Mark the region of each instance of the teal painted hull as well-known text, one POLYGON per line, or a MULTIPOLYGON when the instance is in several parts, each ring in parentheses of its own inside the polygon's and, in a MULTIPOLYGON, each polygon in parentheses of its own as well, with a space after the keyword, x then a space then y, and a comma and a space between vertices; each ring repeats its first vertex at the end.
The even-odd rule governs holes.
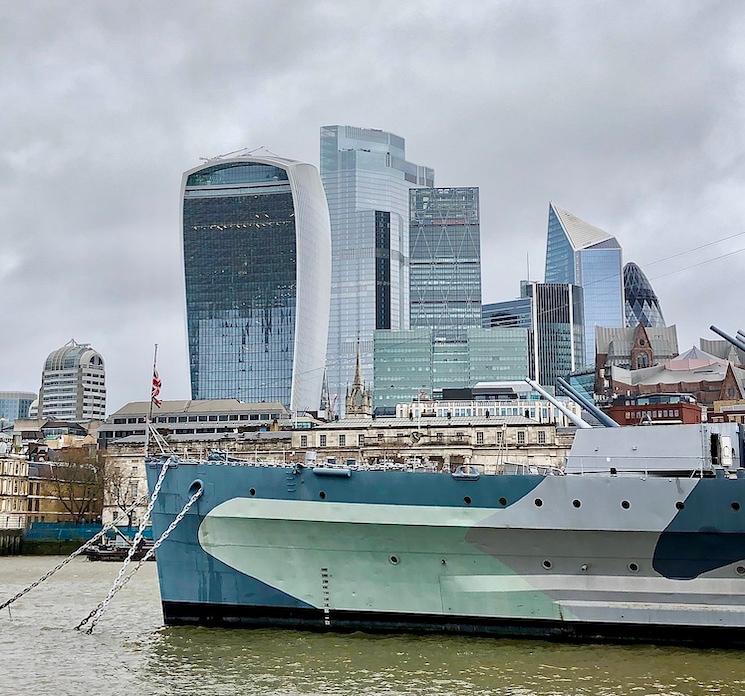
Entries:
MULTIPOLYGON (((483 476, 473 481, 438 473, 353 471, 350 476, 324 476, 309 469, 184 463, 170 469, 153 513, 154 534, 159 536, 185 502, 194 480, 203 482, 204 494, 157 553, 165 622, 219 625, 277 625, 336 630, 436 630, 594 639, 623 639, 739 642, 745 630, 745 515, 732 503, 745 502, 745 480, 578 476, 483 476)), ((160 467, 155 463, 148 472, 151 487, 160 467)))

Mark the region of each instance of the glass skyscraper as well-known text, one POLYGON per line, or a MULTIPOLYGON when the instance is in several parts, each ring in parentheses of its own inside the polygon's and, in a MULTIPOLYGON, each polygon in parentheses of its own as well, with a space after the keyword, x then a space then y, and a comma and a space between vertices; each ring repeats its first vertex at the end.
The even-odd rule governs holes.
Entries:
POLYGON ((435 338, 464 340, 466 328, 481 325, 481 278, 480 255, 479 193, 478 187, 454 187, 450 188, 423 188, 410 190, 410 219, 409 223, 410 249, 410 315, 411 327, 427 327, 433 329, 435 338))
POLYGON ((359 342, 362 377, 367 384, 373 384, 373 337, 376 329, 409 329, 409 188, 434 185, 434 170, 405 161, 405 139, 385 131, 337 125, 322 126, 320 136, 321 175, 328 202, 332 235, 331 298, 327 358, 327 375, 331 400, 339 411, 343 407, 342 396, 354 373, 357 348, 359 342))
POLYGON ((589 364, 595 360, 595 326, 620 327, 625 326, 624 307, 624 294, 622 274, 622 250, 616 239, 604 231, 585 222, 574 215, 549 203, 545 283, 563 283, 581 286, 583 290, 585 361, 589 364))
POLYGON ((236 398, 248 402, 279 402, 293 410, 315 410, 319 408, 325 358, 330 288, 330 231, 328 210, 318 170, 312 165, 278 157, 248 154, 213 159, 184 173, 182 222, 188 340, 192 399, 236 398))
POLYGON ((632 262, 628 262, 623 269, 626 326, 634 328, 640 324, 646 327, 664 327, 665 323, 657 297, 648 279, 639 266, 632 262))
POLYGON ((36 393, 11 391, 0 392, 0 427, 11 424, 18 419, 24 419, 29 417, 29 409, 31 405, 37 398, 36 393))
POLYGON ((391 412, 398 403, 407 403, 421 394, 431 397, 442 389, 471 387, 479 382, 493 382, 523 380, 529 374, 527 329, 505 327, 489 329, 478 327, 467 327, 461 341, 436 340, 433 328, 418 327, 407 331, 376 330, 374 355, 376 376, 374 392, 374 408, 391 412))
POLYGON ((516 327, 529 329, 530 376, 544 386, 555 386, 558 377, 565 377, 585 364, 585 352, 583 309, 583 291, 581 287, 569 284, 543 283, 523 281, 521 285, 521 297, 515 300, 483 305, 482 311, 482 326, 487 327, 516 327))

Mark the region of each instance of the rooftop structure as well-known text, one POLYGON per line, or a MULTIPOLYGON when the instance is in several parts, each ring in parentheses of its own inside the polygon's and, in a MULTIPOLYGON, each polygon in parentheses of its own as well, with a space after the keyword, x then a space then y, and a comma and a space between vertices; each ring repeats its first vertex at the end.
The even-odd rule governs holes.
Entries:
POLYGON ((731 362, 736 366, 745 368, 745 351, 740 350, 725 340, 713 340, 700 338, 700 347, 702 351, 731 362))

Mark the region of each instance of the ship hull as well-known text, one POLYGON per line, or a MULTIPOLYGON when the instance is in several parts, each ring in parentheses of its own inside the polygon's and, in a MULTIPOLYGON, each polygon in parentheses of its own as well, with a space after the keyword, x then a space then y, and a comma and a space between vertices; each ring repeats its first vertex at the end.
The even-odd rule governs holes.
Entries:
MULTIPOLYGON (((349 476, 327 476, 322 470, 181 463, 169 470, 153 512, 153 534, 161 535, 199 481, 205 493, 158 551, 158 568, 165 623, 173 625, 276 626, 326 630, 411 631, 524 636, 553 639, 745 644, 745 514, 738 509, 745 501, 745 480, 582 476, 482 476, 474 481, 437 473, 352 471, 349 476)), ((148 475, 152 487, 159 467, 150 465, 148 475)))

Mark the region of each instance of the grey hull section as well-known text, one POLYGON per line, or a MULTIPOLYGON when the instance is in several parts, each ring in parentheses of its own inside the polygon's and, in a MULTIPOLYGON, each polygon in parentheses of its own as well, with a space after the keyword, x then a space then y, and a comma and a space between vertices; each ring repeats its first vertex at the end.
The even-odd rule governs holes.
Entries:
MULTIPOLYGON (((238 626, 289 626, 322 630, 435 631, 593 640, 601 639, 700 642, 741 643, 745 620, 745 479, 583 476, 482 476, 471 480, 439 473, 354 471, 338 476, 308 469, 182 463, 169 470, 153 513, 154 534, 159 536, 182 507, 195 480, 203 482, 204 495, 158 551, 158 569, 166 623, 238 626)), ((148 477, 152 487, 159 467, 149 466, 148 477)))

